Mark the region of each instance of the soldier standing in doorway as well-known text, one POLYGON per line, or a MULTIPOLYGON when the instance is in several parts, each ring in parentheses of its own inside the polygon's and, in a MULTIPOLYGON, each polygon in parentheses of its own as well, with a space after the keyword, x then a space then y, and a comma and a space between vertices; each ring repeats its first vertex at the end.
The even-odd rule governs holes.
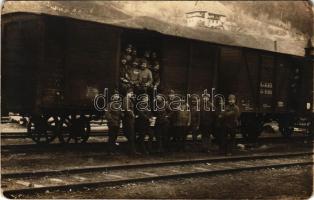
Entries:
POLYGON ((154 61, 153 65, 152 66, 152 70, 153 84, 153 88, 157 90, 158 86, 159 88, 160 82, 160 66, 158 61, 154 61))
POLYGON ((130 70, 130 67, 128 63, 127 64, 127 60, 126 57, 122 57, 121 59, 120 72, 120 88, 122 92, 122 94, 125 94, 127 90, 130 86, 130 80, 128 71, 130 70))
POLYGON ((130 87, 132 87, 135 93, 138 94, 139 81, 139 77, 141 70, 139 68, 139 61, 138 59, 134 59, 132 63, 132 65, 129 69, 128 71, 128 75, 130 82, 130 87))
POLYGON ((128 44, 125 49, 123 53, 122 51, 122 57, 125 57, 128 63, 128 64, 132 64, 131 63, 133 59, 132 50, 133 50, 133 46, 132 44, 128 44))
POLYGON ((139 83, 141 92, 146 93, 152 86, 153 81, 152 72, 148 69, 147 64, 147 60, 145 59, 143 59, 141 63, 141 70, 139 76, 139 83))

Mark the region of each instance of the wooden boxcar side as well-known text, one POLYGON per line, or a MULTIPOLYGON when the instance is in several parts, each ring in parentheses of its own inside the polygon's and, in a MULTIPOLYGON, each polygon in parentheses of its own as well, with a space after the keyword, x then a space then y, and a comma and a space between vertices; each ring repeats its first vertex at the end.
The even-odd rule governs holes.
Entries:
POLYGON ((50 107, 58 102, 59 107, 62 109, 70 108, 80 110, 84 108, 88 109, 92 109, 94 96, 98 94, 103 93, 105 88, 112 90, 117 86, 118 63, 120 47, 120 29, 108 26, 104 26, 100 24, 74 20, 67 18, 57 18, 49 16, 45 16, 46 27, 45 36, 45 60, 44 64, 45 68, 42 72, 46 74, 47 85, 42 80, 42 89, 45 93, 41 104, 50 107))
MULTIPOLYGON (((93 107, 93 100, 96 95, 102 93, 106 87, 111 91, 119 86, 119 70, 121 53, 126 44, 131 43, 142 50, 147 49, 153 49, 158 52, 161 66, 161 86, 164 93, 172 89, 182 94, 201 94, 206 88, 210 94, 212 88, 216 89, 215 93, 220 93, 226 97, 231 93, 236 95, 242 114, 242 126, 250 132, 259 130, 266 118, 275 118, 286 127, 291 123, 291 118, 298 112, 303 112, 301 108, 314 95, 306 93, 313 78, 302 79, 308 74, 302 63, 303 58, 246 48, 226 46, 188 39, 168 36, 153 31, 127 29, 91 22, 62 17, 17 13, 3 16, 2 31, 4 39, 2 43, 3 47, 2 56, 2 109, 28 114, 52 112, 54 116, 65 116, 80 112, 91 114, 95 111, 93 107)), ((61 123, 65 123, 65 117, 61 123)))
POLYGON ((120 49, 120 30, 112 27, 104 26, 100 24, 67 20, 66 23, 66 34, 67 38, 66 42, 65 65, 65 105, 70 106, 84 107, 82 106, 91 107, 93 103, 94 96, 100 93, 103 93, 105 88, 112 90, 118 86, 118 69, 120 49))
POLYGON ((162 55, 162 67, 163 69, 161 77, 163 87, 166 90, 172 89, 182 94, 186 93, 188 85, 187 84, 188 73, 189 57, 189 41, 184 39, 179 39, 171 37, 167 37, 163 39, 162 44, 161 57, 162 55))
POLYGON ((43 24, 41 18, 36 15, 27 15, 18 14, 14 15, 10 15, 2 18, 2 68, 1 66, 2 82, 1 86, 2 94, 2 113, 13 112, 26 113, 34 110, 37 92, 36 88, 37 86, 39 75, 37 72, 41 61, 41 46, 38 41, 42 40, 43 34, 43 24))
POLYGON ((3 24, 3 44, 2 69, 3 83, 2 88, 3 94, 3 109, 10 111, 28 114, 45 110, 64 109, 71 108, 80 110, 85 107, 91 108, 93 105, 93 100, 96 94, 103 93, 105 88, 112 90, 118 85, 118 67, 120 48, 120 29, 95 23, 84 22, 71 19, 44 15, 35 15, 30 19, 30 14, 20 13, 21 18, 26 16, 26 21, 19 18, 3 24))

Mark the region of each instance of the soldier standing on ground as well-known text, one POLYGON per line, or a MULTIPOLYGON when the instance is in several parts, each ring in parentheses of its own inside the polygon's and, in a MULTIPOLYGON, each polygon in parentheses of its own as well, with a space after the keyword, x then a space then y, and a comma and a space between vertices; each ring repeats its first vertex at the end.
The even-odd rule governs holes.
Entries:
POLYGON ((109 147, 108 149, 108 153, 110 153, 114 152, 116 147, 115 143, 120 129, 120 122, 122 115, 121 109, 122 107, 122 101, 120 98, 119 94, 115 94, 114 93, 112 102, 109 103, 108 107, 108 111, 105 112, 105 116, 108 122, 108 126, 109 130, 108 135, 109 133, 109 139, 108 143, 109 147))
POLYGON ((167 146, 169 141, 168 140, 169 138, 167 134, 168 134, 169 121, 167 113, 167 104, 160 96, 156 96, 156 101, 158 108, 155 112, 156 119, 155 126, 155 133, 158 145, 158 152, 160 153, 164 152, 165 145, 166 146, 167 146))
POLYGON ((133 89, 131 88, 129 88, 126 95, 123 99, 123 105, 124 115, 122 120, 124 133, 126 136, 128 140, 130 153, 133 154, 137 153, 136 152, 135 145, 135 136, 136 138, 135 131, 135 116, 134 112, 133 93, 133 89))
POLYGON ((213 127, 214 113, 211 109, 205 110, 205 106, 204 108, 205 103, 204 103, 205 101, 209 103, 209 96, 204 96, 203 99, 203 101, 201 105, 200 118, 200 126, 199 130, 202 136, 202 148, 201 148, 203 152, 209 152, 209 149, 211 141, 210 138, 212 130, 213 132, 213 127))
POLYGON ((145 95, 142 100, 145 105, 146 103, 146 107, 144 108, 138 108, 138 112, 137 126, 139 137, 137 141, 139 142, 139 146, 142 152, 142 153, 147 154, 152 150, 152 145, 153 135, 152 130, 150 126, 151 121, 153 116, 152 115, 149 104, 149 100, 148 95, 145 95), (149 136, 148 147, 147 149, 145 143, 145 138, 147 134, 149 136))
POLYGON ((189 110, 187 109, 188 107, 187 103, 183 100, 182 100, 181 104, 180 108, 181 107, 179 111, 175 111, 175 118, 173 126, 174 126, 175 137, 178 139, 177 144, 177 149, 180 150, 185 150, 186 148, 186 137, 188 133, 188 127, 190 126, 191 120, 191 114, 189 110))
POLYGON ((189 131, 192 135, 192 139, 194 143, 196 143, 198 134, 199 133, 200 119, 200 112, 198 103, 198 99, 196 97, 192 97, 191 100, 190 108, 191 114, 191 123, 189 129, 189 131))
POLYGON ((222 125, 221 129, 220 138, 221 136, 220 144, 220 148, 222 152, 228 155, 232 155, 232 150, 235 144, 235 137, 237 128, 239 123, 238 119, 240 115, 240 111, 238 106, 234 103, 236 103, 236 96, 232 94, 231 93, 228 97, 228 103, 225 108, 225 111, 221 112, 218 117, 221 118, 222 125))
POLYGON ((170 103, 175 100, 176 96, 175 95, 175 91, 171 89, 167 97, 167 105, 166 103, 167 109, 166 107, 167 111, 168 119, 169 123, 168 127, 167 140, 169 142, 165 144, 165 146, 168 150, 169 149, 172 147, 170 143, 171 140, 171 142, 175 141, 176 137, 175 139, 176 133, 175 135, 175 130, 174 126, 175 118, 176 111, 175 111, 171 108, 170 107, 170 103))

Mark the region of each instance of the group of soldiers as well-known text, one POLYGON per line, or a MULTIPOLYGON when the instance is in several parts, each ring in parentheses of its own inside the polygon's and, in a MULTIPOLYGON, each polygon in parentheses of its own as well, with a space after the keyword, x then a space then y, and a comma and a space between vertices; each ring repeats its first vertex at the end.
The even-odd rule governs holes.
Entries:
POLYGON ((144 51, 143 56, 139 57, 137 50, 132 44, 128 44, 123 52, 121 57, 120 76, 120 92, 126 93, 127 89, 131 88, 137 93, 145 93, 150 92, 154 89, 157 89, 160 83, 160 76, 159 72, 160 66, 157 54, 156 52, 148 50, 144 51))
POLYGON ((231 154, 235 141, 235 136, 238 125, 238 120, 240 113, 238 106, 235 104, 236 100, 235 95, 229 95, 228 99, 228 103, 223 110, 218 109, 214 112, 202 109, 198 110, 196 99, 192 100, 189 105, 186 100, 182 100, 175 110, 169 108, 168 103, 173 99, 173 90, 167 97, 166 103, 163 97, 159 96, 156 97, 156 103, 159 109, 155 110, 150 109, 149 95, 145 96, 141 101, 147 105, 146 109, 137 109, 136 104, 136 100, 134 97, 134 92, 132 88, 128 88, 127 92, 121 103, 122 110, 116 109, 112 104, 117 103, 120 97, 118 94, 113 95, 112 102, 109 103, 108 110, 104 113, 108 122, 109 132, 109 147, 108 151, 111 153, 117 151, 116 141, 120 128, 120 121, 122 121, 123 134, 128 138, 129 154, 136 154, 140 153, 147 154, 153 152, 182 151, 186 151, 187 143, 187 135, 192 133, 192 138, 196 145, 197 135, 201 135, 201 150, 205 152, 209 152, 211 141, 211 134, 215 136, 219 145, 220 152, 224 154, 231 154), (153 148, 153 142, 154 138, 156 139, 157 147, 153 148), (146 142, 145 138, 149 139, 146 142))
MULTIPOLYGON (((157 53, 152 51, 146 50, 140 58, 134 45, 128 44, 124 50, 121 57, 120 76, 120 91, 123 95, 123 100, 118 100, 121 98, 119 92, 113 95, 112 100, 109 104, 105 116, 108 122, 109 132, 109 146, 108 150, 110 153, 115 152, 117 137, 120 131, 120 122, 122 121, 123 134, 128 138, 129 153, 132 154, 155 152, 163 152, 173 150, 186 150, 186 138, 188 134, 192 134, 193 141, 197 141, 197 136, 201 135, 202 140, 201 150, 208 153, 211 142, 211 133, 216 137, 222 153, 227 154, 231 153, 232 148, 234 145, 235 131, 238 125, 238 119, 240 114, 238 106, 235 103, 236 99, 234 95, 229 95, 228 102, 224 111, 217 108, 215 112, 206 110, 198 105, 197 99, 192 99, 191 103, 188 103, 187 99, 181 99, 176 109, 170 109, 169 102, 173 101, 176 97, 173 90, 170 90, 166 99, 157 95, 156 99, 152 99, 152 91, 159 89, 160 79, 160 66, 157 53), (144 109, 138 109, 136 106, 137 100, 134 95, 144 94, 144 98, 140 100, 148 106, 144 109), (151 109, 153 101, 157 104, 158 110, 151 109), (153 149, 153 141, 155 137, 157 144, 157 149, 153 149), (115 109, 115 106, 122 107, 122 109, 115 109), (117 105, 119 101, 122 105, 117 105), (148 137, 148 141, 144 140, 148 137)), ((209 96, 208 98, 201 101, 209 100, 209 96)))

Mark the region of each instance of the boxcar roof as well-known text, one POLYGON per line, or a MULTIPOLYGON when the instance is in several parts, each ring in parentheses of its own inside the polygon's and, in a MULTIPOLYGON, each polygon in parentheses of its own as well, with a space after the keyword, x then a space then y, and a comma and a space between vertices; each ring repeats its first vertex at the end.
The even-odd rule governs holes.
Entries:
MULTIPOLYGON (((88 1, 84 2, 80 1, 7 1, 3 7, 2 14, 18 12, 43 13, 52 15, 69 17, 77 19, 97 22, 126 28, 145 29, 159 32, 163 34, 199 40, 226 45, 245 47, 264 50, 281 53, 300 56, 304 56, 304 49, 307 43, 307 39, 303 39, 272 37, 267 37, 255 34, 248 34, 244 32, 225 29, 216 29, 200 27, 191 27, 184 18, 185 14, 189 12, 193 12, 192 6, 198 2, 148 2, 134 1, 130 2, 124 1, 119 2, 117 1, 88 1)), ((226 7, 217 7, 216 13, 228 16, 232 16, 232 11, 226 7)), ((210 12, 213 12, 207 4, 211 2, 206 3, 202 2, 202 10, 206 9, 210 12)), ((194 10, 200 9, 194 6, 194 10)))

